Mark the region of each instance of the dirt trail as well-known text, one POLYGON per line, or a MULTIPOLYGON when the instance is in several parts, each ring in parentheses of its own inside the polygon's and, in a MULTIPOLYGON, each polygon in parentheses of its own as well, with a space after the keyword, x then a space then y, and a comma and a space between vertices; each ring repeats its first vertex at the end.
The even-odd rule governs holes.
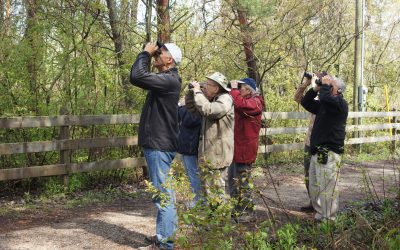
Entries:
MULTIPOLYGON (((154 234, 155 226, 155 209, 148 197, 139 196, 138 198, 122 200, 106 205, 88 206, 71 209, 53 209, 23 212, 16 218, 9 216, 0 216, 0 250, 45 249, 66 249, 70 250, 79 249, 135 249, 144 245, 143 240, 144 236, 154 234)), ((352 165, 346 164, 342 167, 340 183, 340 207, 342 208, 353 201, 364 198, 362 187, 362 172, 366 169, 373 182, 376 192, 380 197, 391 194, 387 191, 398 182, 398 168, 395 172, 389 162, 377 162, 364 164, 362 169, 359 165, 352 165), (385 182, 382 181, 383 166, 385 169, 385 182)), ((297 173, 280 173, 283 171, 274 171, 278 166, 271 168, 274 182, 286 211, 293 216, 312 219, 311 215, 300 212, 300 207, 307 204, 307 196, 302 174, 299 174, 299 166, 297 166, 297 173)), ((256 179, 256 185, 261 186, 267 182, 267 188, 262 191, 271 209, 282 214, 283 210, 269 177, 261 176, 256 179)), ((261 199, 257 198, 257 213, 261 219, 267 216, 266 207, 261 199)))

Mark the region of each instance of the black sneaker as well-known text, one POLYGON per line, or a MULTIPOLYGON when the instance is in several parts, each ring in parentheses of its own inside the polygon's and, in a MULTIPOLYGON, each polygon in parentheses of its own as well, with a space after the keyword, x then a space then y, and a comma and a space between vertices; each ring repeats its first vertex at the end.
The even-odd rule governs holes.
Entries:
POLYGON ((153 244, 158 243, 158 240, 156 235, 151 235, 153 236, 146 236, 145 238, 145 242, 149 244, 153 244))

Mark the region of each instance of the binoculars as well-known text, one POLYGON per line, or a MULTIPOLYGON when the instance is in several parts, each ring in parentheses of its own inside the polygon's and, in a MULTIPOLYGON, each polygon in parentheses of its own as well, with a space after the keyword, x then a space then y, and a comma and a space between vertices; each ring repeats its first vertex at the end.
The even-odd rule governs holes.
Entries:
MULTIPOLYGON (((156 57, 160 55, 162 53, 161 50, 161 49, 164 45, 165 44, 160 41, 158 40, 157 39, 156 44, 158 48, 154 54, 155 57, 156 55, 156 57)), ((146 45, 147 44, 143 44, 142 49, 144 49, 146 45)))
MULTIPOLYGON (((311 80, 313 75, 312 75, 313 73, 308 72, 304 72, 304 75, 303 76, 308 79, 311 80)), ((316 85, 320 86, 322 85, 322 81, 320 78, 316 77, 318 78, 315 81, 316 85)), ((327 73, 328 72, 324 71, 320 73, 315 73, 316 75, 318 74, 322 75, 321 76, 322 79, 322 77, 327 75, 327 73)))
MULTIPOLYGON (((193 89, 194 87, 192 83, 189 83, 188 85, 188 89, 193 89)), ((201 89, 204 87, 205 83, 201 82, 199 84, 201 89)))
POLYGON ((157 41, 156 44, 158 48, 154 55, 157 56, 159 56, 161 53, 161 49, 164 45, 161 41, 157 41))

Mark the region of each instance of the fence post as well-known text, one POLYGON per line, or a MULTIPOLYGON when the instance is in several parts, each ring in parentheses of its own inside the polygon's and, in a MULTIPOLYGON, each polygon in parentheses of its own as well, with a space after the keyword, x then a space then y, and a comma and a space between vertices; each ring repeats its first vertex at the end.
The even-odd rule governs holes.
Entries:
MULTIPOLYGON (((69 164, 70 162, 70 150, 60 150, 60 164, 69 164)), ((70 130, 69 126, 60 126, 60 129, 59 140, 63 140, 71 138, 70 137, 70 130)), ((63 181, 65 188, 68 188, 69 184, 69 175, 67 172, 67 174, 63 176, 63 181)), ((66 115, 70 114, 70 113, 68 109, 69 108, 63 107, 60 110, 60 115, 66 115)))

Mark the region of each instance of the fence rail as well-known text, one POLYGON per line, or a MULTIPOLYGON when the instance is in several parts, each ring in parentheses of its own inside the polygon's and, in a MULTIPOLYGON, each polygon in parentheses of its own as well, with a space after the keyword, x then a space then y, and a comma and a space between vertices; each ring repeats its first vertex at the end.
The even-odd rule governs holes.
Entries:
POLYGON ((79 126, 100 125, 125 124, 138 123, 139 121, 140 115, 134 114, 120 114, 118 115, 87 115, 83 116, 69 115, 64 115, 49 117, 51 116, 25 117, 20 117, 0 118, 0 129, 28 128, 52 127, 59 126, 71 126, 75 125, 79 126))
MULTIPOLYGON (((146 165, 144 159, 139 157, 104 161, 80 163, 69 163, 68 156, 72 150, 112 147, 120 147, 137 145, 137 136, 114 137, 108 138, 91 138, 69 139, 69 130, 71 126, 113 125, 118 124, 138 124, 140 115, 121 114, 119 115, 94 115, 80 116, 70 115, 30 117, 18 117, 0 118, 0 129, 8 129, 60 127, 60 132, 61 138, 48 141, 22 142, 8 143, 0 143, 0 155, 24 154, 42 152, 55 151, 59 151, 61 156, 59 164, 4 169, 0 169, 0 181, 5 180, 10 180, 44 176, 65 175, 73 173, 136 167, 146 165)), ((393 118, 393 123, 372 124, 358 125, 348 125, 346 129, 348 132, 361 131, 392 130, 392 135, 372 137, 347 138, 345 144, 355 144, 372 143, 390 141, 398 141, 400 138, 396 130, 400 128, 400 123, 397 123, 395 118, 400 117, 400 112, 349 112, 349 119, 354 118, 393 118)), ((271 127, 261 129, 260 135, 265 136, 269 136, 287 134, 303 134, 307 131, 308 127, 271 127)), ((268 120, 287 119, 309 119, 309 113, 303 112, 265 112, 262 118, 268 120)), ((259 153, 269 153, 303 149, 304 143, 294 143, 284 144, 262 145, 259 148, 259 153)))

